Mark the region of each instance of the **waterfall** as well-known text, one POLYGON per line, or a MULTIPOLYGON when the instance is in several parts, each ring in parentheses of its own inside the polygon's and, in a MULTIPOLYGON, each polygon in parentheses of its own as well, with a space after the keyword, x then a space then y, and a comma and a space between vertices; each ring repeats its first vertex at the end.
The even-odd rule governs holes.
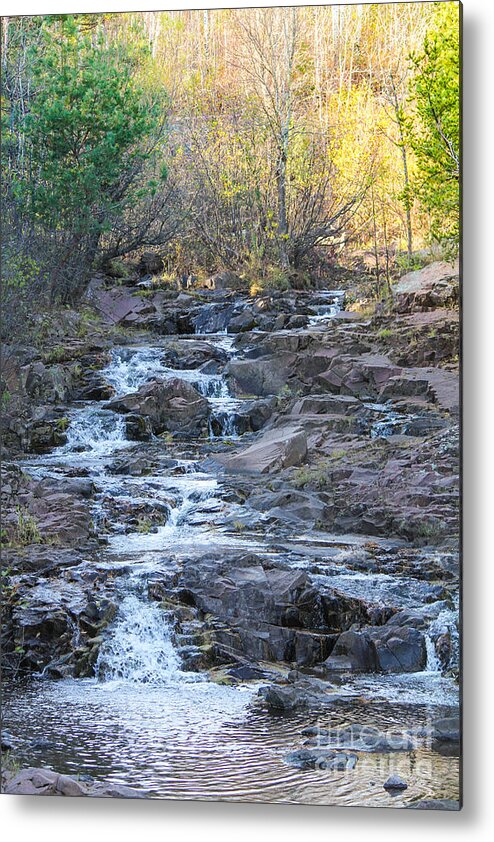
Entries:
POLYGON ((228 323, 234 312, 234 305, 229 305, 225 307, 224 304, 219 303, 215 304, 208 304, 203 306, 193 320, 195 333, 196 335, 213 334, 226 334, 228 323))
MULTIPOLYGON (((103 372, 104 377, 115 389, 118 396, 134 392, 149 380, 155 377, 163 378, 176 377, 193 385, 201 395, 208 400, 211 410, 209 429, 210 438, 226 437, 231 438, 238 436, 236 424, 236 412, 241 402, 232 397, 225 377, 218 374, 206 374, 193 369, 174 369, 163 364, 160 359, 160 349, 147 347, 138 349, 126 348, 113 349, 112 361, 103 372), (212 422, 215 422, 216 429, 214 432, 212 422)), ((125 439, 125 427, 123 418, 113 420, 113 424, 120 427, 109 440, 117 442, 120 438, 125 439)), ((105 420, 105 432, 100 435, 96 426, 96 436, 98 441, 108 440, 108 422, 105 420)), ((93 442, 89 449, 101 450, 100 446, 95 447, 93 442)), ((99 409, 92 412, 91 418, 95 419, 99 409)))
POLYGON ((210 440, 226 438, 234 439, 239 437, 237 426, 237 413, 229 411, 217 411, 212 413, 208 426, 209 436, 210 440))
MULTIPOLYGON (((185 520, 188 514, 196 508, 198 503, 198 494, 191 491, 190 493, 184 495, 184 496, 179 504, 172 508, 166 526, 167 531, 174 530, 178 528, 185 520)), ((205 494, 205 499, 210 496, 210 492, 205 494)), ((201 498, 199 495, 199 501, 201 498)))
POLYGON ((101 372, 106 380, 115 388, 117 396, 121 396, 136 391, 145 383, 155 377, 163 377, 172 376, 168 368, 160 361, 160 349, 152 347, 144 348, 119 348, 113 350, 111 363, 101 372))
POLYGON ((431 622, 428 630, 428 634, 431 640, 434 641, 434 650, 436 653, 436 643, 441 644, 441 638, 444 642, 445 650, 442 658, 436 655, 439 664, 438 669, 456 669, 459 667, 460 651, 460 644, 458 624, 458 615, 459 607, 457 602, 452 610, 448 608, 441 610, 437 617, 431 622))
POLYGON ((117 449, 127 446, 129 442, 126 438, 126 430, 124 417, 109 410, 105 410, 98 407, 88 406, 77 410, 71 414, 67 437, 67 443, 60 449, 60 453, 77 452, 99 455, 111 454, 117 449))
POLYGON ((345 297, 345 291, 339 290, 332 290, 321 293, 321 297, 329 299, 329 303, 326 303, 317 305, 313 308, 316 312, 309 318, 309 326, 316 326, 321 323, 327 322, 334 318, 341 310, 343 306, 345 297))
POLYGON ((440 661, 436 652, 434 643, 429 634, 425 634, 426 652, 426 672, 436 673, 441 671, 441 666, 440 661))
POLYGON ((128 593, 120 603, 119 612, 110 636, 102 645, 95 667, 96 676, 101 681, 121 680, 141 684, 166 685, 178 679, 180 672, 180 662, 171 640, 170 628, 164 612, 157 603, 150 602, 134 593, 128 593))

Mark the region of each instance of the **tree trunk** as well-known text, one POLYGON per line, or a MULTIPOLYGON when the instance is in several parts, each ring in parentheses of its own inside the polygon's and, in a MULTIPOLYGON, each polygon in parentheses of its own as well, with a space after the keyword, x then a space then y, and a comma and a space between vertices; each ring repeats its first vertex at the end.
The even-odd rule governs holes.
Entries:
POLYGON ((410 189, 410 183, 409 178, 407 157, 405 145, 402 142, 402 157, 404 173, 405 187, 405 205, 406 217, 407 239, 407 250, 409 262, 411 263, 413 255, 413 234, 411 214, 410 189))
POLYGON ((372 199, 373 232, 374 248, 374 254, 376 274, 376 284, 377 298, 380 294, 380 277, 379 254, 378 250, 377 229, 376 216, 374 187, 372 187, 371 197, 372 199))
POLYGON ((406 220, 407 242, 407 249, 408 259, 411 264, 413 254, 413 234, 411 214, 410 189, 410 184, 405 137, 403 127, 403 118, 398 99, 398 96, 393 76, 391 74, 391 81, 396 122, 398 126, 403 167, 405 190, 405 206, 406 220))
POLYGON ((290 265, 288 249, 288 227, 287 214, 286 191, 286 172, 287 160, 286 141, 284 137, 278 152, 278 158, 276 172, 278 199, 278 227, 280 258, 280 262, 281 268, 285 271, 289 269, 290 265))

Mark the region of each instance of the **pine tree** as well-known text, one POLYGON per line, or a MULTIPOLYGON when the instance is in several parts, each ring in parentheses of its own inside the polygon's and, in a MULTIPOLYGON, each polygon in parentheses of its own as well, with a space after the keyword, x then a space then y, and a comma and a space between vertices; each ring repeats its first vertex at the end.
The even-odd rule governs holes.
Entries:
POLYGON ((459 198, 459 181, 460 177, 459 66, 460 57, 459 50, 460 5, 456 2, 437 3, 434 18, 434 25, 426 35, 423 52, 413 57, 416 73, 413 83, 413 89, 418 119, 413 127, 412 142, 418 161, 417 195, 431 217, 431 236, 454 250, 458 246, 460 209, 459 198))

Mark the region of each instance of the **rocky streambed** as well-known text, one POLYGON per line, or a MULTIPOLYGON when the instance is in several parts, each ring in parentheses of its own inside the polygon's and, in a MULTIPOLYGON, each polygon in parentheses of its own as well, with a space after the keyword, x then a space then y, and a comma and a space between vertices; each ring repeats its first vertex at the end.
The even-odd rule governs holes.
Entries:
MULTIPOLYGON (((433 278, 436 291, 397 295, 394 310, 370 318, 346 311, 344 290, 286 294, 275 301, 244 299, 222 292, 203 299, 182 294, 173 300, 108 290, 99 278, 92 287, 92 304, 121 330, 93 353, 92 367, 82 365, 63 395, 58 374, 36 360, 24 365, 23 382, 35 390, 37 403, 27 419, 10 424, 25 455, 5 465, 3 489, 5 519, 3 652, 6 684, 3 718, 7 742, 20 767, 47 767, 78 780, 82 794, 278 801, 329 804, 459 807, 458 639, 458 319, 453 303, 454 271, 433 278), (407 787, 383 786, 395 774, 407 787)), ((31 772, 5 783, 7 789, 52 793, 63 784, 31 772)))

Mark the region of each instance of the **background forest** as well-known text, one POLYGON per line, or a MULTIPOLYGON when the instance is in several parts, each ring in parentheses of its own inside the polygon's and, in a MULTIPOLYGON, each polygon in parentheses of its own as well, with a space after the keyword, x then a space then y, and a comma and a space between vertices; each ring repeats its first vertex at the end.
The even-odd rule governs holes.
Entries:
POLYGON ((175 284, 177 278, 203 278, 220 269, 234 270, 251 291, 317 284, 335 263, 360 266, 372 274, 376 296, 385 295, 394 276, 426 259, 432 244, 447 257, 457 251, 459 238, 459 5, 454 2, 284 8, 25 17, 2 19, 2 264, 5 329, 8 333, 23 314, 22 304, 72 303, 79 298, 96 268, 125 275, 125 259, 148 249, 159 251, 166 268, 158 283, 175 284))

